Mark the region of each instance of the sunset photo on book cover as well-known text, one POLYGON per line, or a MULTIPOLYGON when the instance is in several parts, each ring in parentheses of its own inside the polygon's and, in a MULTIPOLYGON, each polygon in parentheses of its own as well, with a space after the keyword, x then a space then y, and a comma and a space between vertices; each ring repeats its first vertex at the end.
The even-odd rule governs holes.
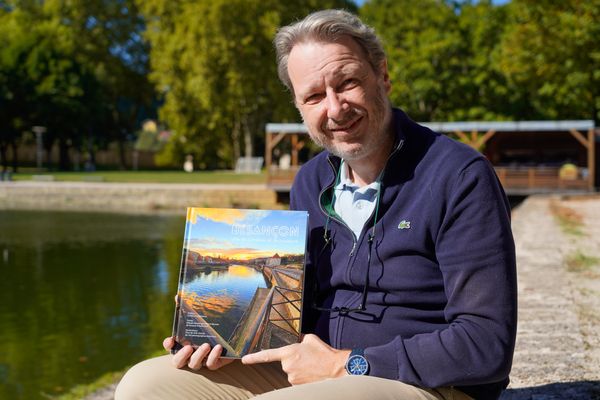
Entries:
POLYGON ((219 209, 211 208, 188 208, 178 292, 178 299, 173 328, 173 334, 179 347, 189 344, 196 346, 206 343, 213 345, 220 344, 224 347, 224 356, 236 358, 259 350, 278 347, 297 342, 300 334, 300 324, 308 214, 300 211, 219 209))

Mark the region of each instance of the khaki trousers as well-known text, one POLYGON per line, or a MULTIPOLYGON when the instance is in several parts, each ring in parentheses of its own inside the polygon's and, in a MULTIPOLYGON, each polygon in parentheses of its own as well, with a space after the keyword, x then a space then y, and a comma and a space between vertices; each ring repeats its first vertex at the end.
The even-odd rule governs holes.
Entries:
POLYGON ((290 387, 286 374, 282 371, 279 363, 252 365, 243 365, 237 360, 215 371, 204 368, 198 371, 175 368, 171 363, 171 356, 168 355, 144 361, 131 368, 125 375, 116 389, 115 400, 191 399, 202 400, 248 399, 263 400, 300 400, 315 399, 332 400, 336 399, 349 400, 371 399, 376 400, 471 400, 469 396, 452 388, 424 389, 392 380, 366 376, 350 376, 290 387))

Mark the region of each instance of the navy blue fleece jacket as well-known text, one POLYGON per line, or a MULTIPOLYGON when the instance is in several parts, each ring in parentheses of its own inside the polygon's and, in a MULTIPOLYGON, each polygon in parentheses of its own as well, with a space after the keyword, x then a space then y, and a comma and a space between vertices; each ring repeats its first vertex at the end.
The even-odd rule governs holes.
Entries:
POLYGON ((333 347, 342 349, 363 348, 371 367, 370 374, 424 387, 454 386, 477 399, 496 399, 507 385, 515 342, 517 311, 516 271, 514 245, 510 225, 510 209, 504 193, 491 166, 483 156, 470 148, 413 122, 401 110, 393 109, 393 124, 396 136, 396 146, 385 168, 371 254, 366 310, 358 313, 317 312, 312 306, 316 296, 317 305, 354 308, 359 306, 366 277, 369 246, 367 239, 374 222, 373 214, 358 238, 331 210, 331 190, 341 160, 324 151, 300 168, 291 191, 291 209, 309 211, 309 247, 302 331, 315 333, 333 347), (324 237, 328 210, 332 216, 326 230, 332 241, 326 246, 324 237), (318 296, 311 290, 318 279, 318 296))

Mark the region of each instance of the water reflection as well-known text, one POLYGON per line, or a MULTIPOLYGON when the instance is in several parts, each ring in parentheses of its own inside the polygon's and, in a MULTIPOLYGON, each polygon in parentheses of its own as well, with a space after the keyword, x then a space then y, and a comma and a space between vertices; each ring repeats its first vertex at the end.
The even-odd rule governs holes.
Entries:
POLYGON ((88 382, 107 372, 122 369, 159 350, 162 338, 170 333, 173 313, 173 296, 176 290, 184 220, 176 217, 51 212, 0 211, 0 343, 4 344, 0 357, 0 399, 39 399, 59 394, 78 384, 88 382))
POLYGON ((193 308, 201 315, 210 319, 218 320, 218 324, 213 328, 223 337, 229 339, 240 319, 252 300, 257 288, 263 288, 267 287, 263 274, 252 267, 241 265, 231 265, 225 270, 208 270, 194 271, 191 267, 188 271, 188 282, 185 290, 196 295, 202 300, 195 302, 191 299, 193 308))

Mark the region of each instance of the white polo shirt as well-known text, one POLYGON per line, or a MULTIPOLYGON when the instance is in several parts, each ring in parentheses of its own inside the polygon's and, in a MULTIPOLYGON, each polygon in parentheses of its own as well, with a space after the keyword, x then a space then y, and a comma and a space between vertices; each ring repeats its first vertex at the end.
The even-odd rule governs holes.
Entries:
POLYGON ((351 229, 357 238, 359 237, 365 224, 375 209, 380 185, 380 178, 368 185, 360 187, 349 179, 349 173, 347 163, 342 159, 339 175, 339 181, 334 189, 334 210, 351 229))

